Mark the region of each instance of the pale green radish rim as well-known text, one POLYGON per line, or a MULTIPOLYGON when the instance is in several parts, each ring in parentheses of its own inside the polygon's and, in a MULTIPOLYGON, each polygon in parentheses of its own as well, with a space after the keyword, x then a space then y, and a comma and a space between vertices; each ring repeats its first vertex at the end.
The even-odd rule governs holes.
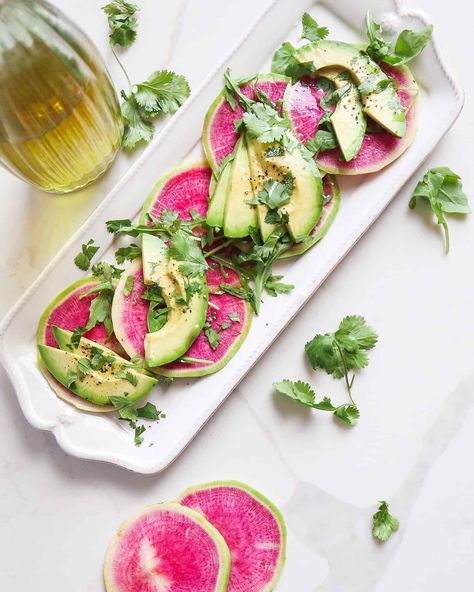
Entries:
POLYGON ((120 544, 122 535, 127 528, 133 525, 137 520, 151 512, 168 511, 173 511, 180 514, 184 514, 206 531, 214 542, 219 556, 219 562, 220 568, 218 578, 214 592, 226 592, 230 575, 231 563, 231 558, 229 549, 224 539, 217 529, 210 523, 199 513, 176 502, 165 502, 148 506, 139 511, 124 521, 120 526, 110 544, 106 552, 104 564, 104 581, 107 592, 124 592, 115 585, 113 575, 113 562, 117 548, 120 544))
POLYGON ((261 493, 252 487, 242 482, 235 480, 224 480, 205 483, 187 488, 177 499, 178 503, 188 495, 202 490, 220 487, 231 487, 243 490, 253 497, 270 511, 274 515, 279 527, 281 536, 281 547, 276 569, 271 581, 259 592, 271 592, 276 585, 281 575, 286 559, 287 528, 281 511, 266 497, 261 493))

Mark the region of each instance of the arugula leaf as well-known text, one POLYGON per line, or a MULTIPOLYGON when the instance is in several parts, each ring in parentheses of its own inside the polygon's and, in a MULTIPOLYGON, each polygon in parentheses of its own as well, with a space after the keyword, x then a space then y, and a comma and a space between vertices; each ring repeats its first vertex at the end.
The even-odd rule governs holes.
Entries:
POLYGON ((406 64, 419 55, 424 48, 431 37, 433 28, 430 24, 417 32, 405 29, 400 34, 396 40, 394 50, 391 50, 391 44, 384 39, 382 26, 372 19, 368 10, 366 17, 366 26, 369 43, 366 50, 370 56, 391 65, 397 66, 406 64))
POLYGON ((141 256, 142 250, 139 246, 134 243, 132 243, 126 247, 122 247, 118 249, 115 253, 115 258, 118 264, 122 264, 126 261, 132 261, 141 256))
POLYGON ((134 42, 136 35, 137 20, 134 14, 139 10, 136 4, 122 0, 114 0, 102 8, 108 18, 108 22, 110 30, 109 38, 111 45, 118 45, 122 47, 128 47, 134 42))
POLYGON ((295 47, 289 42, 284 42, 278 50, 273 55, 271 71, 274 73, 284 75, 290 77, 294 83, 304 76, 310 76, 315 74, 316 72, 313 62, 301 62, 297 59, 295 47))
POLYGON ((194 237, 187 232, 181 230, 174 233, 171 237, 169 251, 170 256, 180 263, 179 268, 183 275, 189 276, 201 274, 205 273, 208 267, 203 254, 194 237))
POLYGON ((132 150, 141 143, 147 143, 151 141, 154 133, 153 125, 143 113, 133 94, 127 96, 122 90, 122 96, 124 101, 121 105, 122 116, 124 121, 124 132, 122 140, 122 147, 126 150, 132 150))
POLYGON ((410 210, 416 207, 418 197, 426 199, 437 218, 438 224, 442 225, 445 233, 445 252, 449 253, 449 232, 447 222, 443 213, 469 214, 471 210, 468 203, 468 199, 463 190, 460 176, 447 167, 437 167, 429 170, 418 183, 410 200, 409 204, 410 210))
POLYGON ((302 27, 303 25, 302 39, 306 39, 311 42, 317 42, 321 40, 326 38, 329 34, 328 28, 324 26, 320 26, 315 20, 309 13, 305 12, 302 18, 302 27))
POLYGON ((74 262, 79 269, 86 271, 90 268, 91 261, 94 256, 101 247, 94 245, 94 239, 90 239, 89 241, 81 246, 81 252, 74 258, 74 262))
POLYGON ((174 113, 183 104, 190 94, 190 88, 186 78, 171 71, 163 70, 161 71, 156 71, 145 81, 136 85, 136 89, 134 93, 134 99, 141 109, 149 116, 155 116, 162 113, 174 113))
POLYGON ((373 519, 372 533, 374 537, 383 542, 387 541, 392 534, 398 530, 399 526, 399 521, 389 513, 389 504, 385 501, 381 501, 378 511, 374 514, 373 519))
POLYGON ((358 408, 352 404, 345 404, 340 406, 335 409, 334 414, 339 420, 350 425, 355 425, 360 415, 358 408))

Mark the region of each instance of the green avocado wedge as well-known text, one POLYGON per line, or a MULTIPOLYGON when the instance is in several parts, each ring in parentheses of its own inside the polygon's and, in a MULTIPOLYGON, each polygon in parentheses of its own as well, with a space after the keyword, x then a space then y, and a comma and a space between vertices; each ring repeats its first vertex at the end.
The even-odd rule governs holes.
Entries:
POLYGON ((122 365, 126 361, 114 354, 114 356, 118 361, 113 363, 109 362, 104 364, 100 369, 95 370, 91 369, 92 350, 89 357, 80 355, 59 349, 39 344, 38 349, 42 360, 49 371, 61 384, 80 397, 97 405, 111 405, 110 397, 115 396, 127 397, 132 404, 147 396, 156 383, 156 379, 122 365))
POLYGON ((209 226, 217 228, 223 228, 224 222, 224 216, 226 200, 229 189, 231 176, 232 162, 227 162, 220 173, 215 185, 209 205, 206 217, 206 221, 209 226))
POLYGON ((365 134, 367 123, 363 108, 361 96, 356 86, 352 81, 348 72, 338 68, 328 68, 320 71, 320 76, 332 81, 337 89, 342 89, 348 84, 348 89, 338 102, 334 111, 330 119, 342 154, 345 160, 349 161, 356 157, 360 150, 365 134))
POLYGON ((249 235, 249 228, 253 227, 257 227, 257 217, 256 208, 246 202, 253 198, 252 187, 250 181, 250 170, 249 159, 247 151, 247 141, 244 135, 241 135, 237 143, 235 156, 231 164, 230 176, 224 211, 223 232, 226 237, 233 238, 242 238, 249 235))
POLYGON ((324 68, 331 67, 339 67, 349 71, 355 83, 359 86, 364 83, 376 89, 362 96, 362 103, 365 114, 371 118, 388 131, 400 139, 404 136, 406 128, 406 113, 392 84, 376 62, 356 46, 343 42, 322 40, 315 43, 306 45, 297 50, 297 57, 300 62, 312 62, 317 72, 324 68))

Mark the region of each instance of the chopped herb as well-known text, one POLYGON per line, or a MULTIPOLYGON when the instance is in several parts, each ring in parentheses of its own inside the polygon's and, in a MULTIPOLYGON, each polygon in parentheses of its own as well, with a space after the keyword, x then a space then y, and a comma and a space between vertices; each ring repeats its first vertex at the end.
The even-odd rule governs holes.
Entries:
POLYGON ((423 198, 427 200, 432 210, 436 216, 438 223, 443 227, 445 234, 445 252, 449 253, 449 232, 447 223, 444 213, 453 214, 468 214, 472 211, 469 206, 467 197, 463 191, 462 184, 460 176, 447 167, 431 168, 418 183, 409 204, 410 209, 414 209, 417 203, 417 198, 423 198))
POLYGON ((113 365, 116 359, 116 357, 112 355, 105 354, 103 350, 97 347, 93 346, 92 345, 91 350, 92 356, 90 360, 90 366, 92 370, 101 370, 105 364, 109 364, 113 365))
POLYGON ((338 146, 337 140, 334 132, 331 126, 331 130, 321 130, 321 129, 317 131, 315 137, 308 141, 304 146, 311 152, 313 156, 317 156, 321 152, 335 148, 338 146))
POLYGON ((183 275, 188 276, 204 274, 208 267, 201 249, 193 236, 183 230, 179 230, 171 236, 169 251, 171 257, 180 263, 179 269, 183 275))
POLYGON ((212 350, 216 350, 220 344, 221 338, 221 334, 212 327, 208 320, 204 326, 204 333, 209 344, 212 350))
POLYGON ((358 90, 362 97, 366 97, 368 95, 372 93, 376 94, 381 92, 385 89, 392 84, 392 80, 387 78, 378 80, 374 75, 370 75, 358 86, 358 90))
POLYGON ((290 77, 294 83, 304 76, 309 76, 314 75, 316 71, 313 62, 300 62, 296 56, 296 48, 289 42, 284 42, 278 50, 273 55, 271 71, 274 73, 284 75, 290 77))
POLYGON ((135 427, 134 436, 134 442, 135 446, 140 447, 144 440, 141 436, 146 430, 145 426, 141 425, 142 426, 137 426, 135 427))
POLYGON ((80 358, 78 361, 77 366, 79 374, 79 375, 83 377, 90 373, 91 369, 91 364, 89 359, 87 358, 80 358))
POLYGON ((69 369, 67 373, 67 385, 66 383, 67 388, 70 388, 74 386, 78 379, 78 377, 77 373, 69 369))
POLYGON ((158 420, 165 417, 163 413, 157 409, 155 405, 149 402, 148 402, 142 407, 137 409, 137 416, 140 418, 144 418, 152 420, 158 420))
POLYGON ((240 317, 238 314, 238 313, 233 312, 228 314, 229 319, 233 322, 240 323, 240 317))
POLYGON ((163 306, 161 302, 151 301, 150 304, 147 317, 147 324, 149 333, 156 332, 163 328, 166 323, 169 310, 168 308, 163 306))
POLYGON ((277 297, 279 294, 288 293, 293 290, 295 286, 291 284, 281 283, 283 282, 278 281, 284 277, 280 275, 273 276, 272 274, 265 283, 265 290, 273 297, 277 297))
POLYGON ((183 104, 190 94, 190 87, 185 77, 170 71, 164 70, 160 71, 156 71, 145 81, 136 85, 136 90, 134 94, 134 98, 140 109, 144 111, 148 116, 155 116, 162 113, 174 113, 183 104))
POLYGON ((389 513, 389 504, 385 501, 381 501, 378 511, 374 514, 373 519, 372 533, 374 537, 383 542, 387 541, 393 533, 397 531, 399 527, 399 521, 389 513))
POLYGON ((82 243, 81 252, 74 258, 74 262, 79 269, 86 271, 90 268, 91 261, 95 254, 96 254, 100 247, 94 245, 94 240, 90 239, 87 243, 83 244, 82 243))
POLYGON ((117 378, 126 380, 131 384, 136 387, 138 383, 138 378, 135 374, 128 370, 121 369, 116 372, 115 375, 117 378))
POLYGON ((285 149, 280 145, 276 144, 276 145, 268 147, 265 151, 264 154, 265 158, 278 157, 282 157, 285 153, 285 149))

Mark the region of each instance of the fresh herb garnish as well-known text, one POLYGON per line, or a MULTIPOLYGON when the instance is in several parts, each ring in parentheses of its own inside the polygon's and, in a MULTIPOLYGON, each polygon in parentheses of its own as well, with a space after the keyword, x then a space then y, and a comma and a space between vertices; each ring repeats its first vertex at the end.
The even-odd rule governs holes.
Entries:
POLYGON ((135 408, 133 403, 130 402, 126 396, 111 396, 110 399, 111 404, 116 408, 120 419, 127 421, 132 429, 134 429, 134 442, 136 446, 140 446, 143 441, 142 435, 146 430, 145 425, 137 425, 137 421, 139 418, 157 421, 166 418, 166 415, 160 411, 158 411, 154 404, 147 402, 143 407, 135 408))
POLYGON ((66 383, 67 388, 70 388, 74 386, 78 379, 78 377, 77 373, 69 369, 67 373, 67 385, 66 383))
POLYGON ((92 370, 99 370, 99 371, 103 369, 104 365, 109 364, 113 365, 116 359, 115 355, 108 355, 101 349, 95 346, 91 346, 91 353, 92 355, 90 361, 90 366, 92 370))
POLYGON ((292 79, 293 83, 297 82, 301 77, 314 75, 316 71, 313 62, 300 62, 296 56, 297 49, 289 42, 284 42, 277 51, 273 55, 271 71, 274 73, 287 76, 292 79))
POLYGON ((80 358, 77 363, 77 367, 79 374, 80 377, 82 378, 91 372, 91 364, 89 359, 84 357, 85 358, 80 358))
POLYGON ((127 297, 131 295, 133 291, 134 285, 134 277, 131 275, 126 278, 123 291, 124 296, 127 297))
POLYGON ((131 384, 136 387, 138 383, 138 379, 136 375, 129 370, 123 368, 115 372, 115 374, 116 378, 126 380, 131 384))
POLYGON ((141 425, 140 426, 136 426, 134 432, 134 442, 135 446, 140 447, 144 440, 141 436, 146 430, 145 426, 141 425))
POLYGON ((132 261, 141 256, 142 251, 140 247, 134 243, 132 243, 126 247, 122 247, 118 249, 115 253, 115 258, 118 264, 122 264, 126 261, 132 261))
POLYGON ((207 321, 204 326, 204 333, 207 340, 211 349, 215 351, 219 345, 221 340, 221 336, 219 332, 214 329, 209 321, 207 321))
POLYGON ((387 541, 393 533, 397 531, 399 527, 399 521, 389 513, 389 504, 385 501, 381 501, 378 511, 374 514, 373 519, 372 533, 374 537, 383 542, 387 541))
POLYGON ((329 35, 329 31, 327 27, 319 25, 315 20, 309 13, 305 12, 302 18, 302 25, 303 27, 302 38, 314 43, 324 39, 329 35))
POLYGON ((128 92, 122 90, 120 94, 123 99, 121 109, 124 122, 124 134, 122 140, 123 149, 131 150, 141 143, 147 143, 152 139, 154 131, 152 119, 161 114, 174 113, 183 103, 190 94, 189 84, 184 77, 173 72, 163 70, 152 73, 146 81, 133 85, 123 65, 115 52, 114 46, 129 47, 134 41, 136 37, 137 20, 135 14, 138 9, 135 4, 121 0, 114 0, 102 8, 107 15, 110 30, 109 41, 114 56, 125 75, 128 83, 128 92))
POLYGON ((236 323, 240 323, 240 319, 241 321, 239 314, 234 312, 232 312, 228 314, 229 319, 233 322, 236 323))
POLYGON ((321 152, 332 149, 336 148, 338 145, 336 137, 332 127, 326 130, 320 129, 316 132, 315 137, 309 140, 304 146, 310 151, 313 156, 317 156, 321 152))
POLYGON ((170 257, 179 262, 179 269, 183 275, 188 276, 198 275, 204 273, 208 268, 202 251, 197 241, 195 236, 183 230, 179 230, 171 236, 169 251, 170 257))
POLYGON ((371 19, 370 12, 367 12, 366 21, 367 36, 369 41, 366 51, 371 57, 391 65, 398 66, 406 64, 419 55, 422 51, 431 37, 433 26, 429 25, 416 32, 406 29, 401 32, 396 41, 393 51, 389 42, 384 39, 382 26, 371 19))
POLYGON ((81 252, 74 257, 74 262, 78 268, 84 271, 89 270, 92 259, 99 249, 99 246, 94 245, 94 240, 90 239, 87 243, 83 244, 82 243, 81 252))
POLYGON ((107 14, 110 32, 109 39, 112 46, 117 45, 126 48, 132 45, 136 37, 137 20, 134 14, 139 10, 136 4, 122 0, 114 0, 101 9, 107 14))
POLYGON ((448 254, 450 245, 448 225, 444 214, 468 214, 472 211, 469 206, 467 197, 463 191, 462 184, 460 176, 447 167, 431 168, 418 183, 409 204, 410 209, 414 209, 417 203, 417 198, 423 198, 427 200, 432 210, 436 216, 438 224, 443 227, 445 235, 445 250, 448 254))

